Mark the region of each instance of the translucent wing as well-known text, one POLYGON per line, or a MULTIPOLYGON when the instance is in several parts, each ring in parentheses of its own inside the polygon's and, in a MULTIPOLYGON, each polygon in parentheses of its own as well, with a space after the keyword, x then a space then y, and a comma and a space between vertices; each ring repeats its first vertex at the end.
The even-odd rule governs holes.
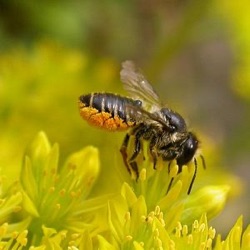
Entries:
POLYGON ((153 113, 147 111, 141 107, 132 105, 126 105, 126 113, 130 115, 128 116, 138 123, 142 122, 146 124, 153 124, 153 123, 157 126, 162 126, 165 130, 170 132, 172 129, 172 127, 171 127, 168 119, 164 119, 161 115, 161 114, 157 112, 153 113))
POLYGON ((143 101, 143 105, 148 108, 152 108, 153 109, 155 107, 159 108, 161 106, 159 101, 159 97, 158 96, 152 87, 141 72, 139 72, 132 61, 126 61, 122 63, 122 69, 120 73, 121 81, 123 82, 125 90, 126 90, 135 98, 137 98, 143 101))

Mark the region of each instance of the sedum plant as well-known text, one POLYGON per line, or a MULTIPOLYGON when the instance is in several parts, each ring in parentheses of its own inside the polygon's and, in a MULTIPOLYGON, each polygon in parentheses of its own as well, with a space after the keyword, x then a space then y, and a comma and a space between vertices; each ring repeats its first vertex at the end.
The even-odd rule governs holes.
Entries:
POLYGON ((243 231, 243 219, 241 215, 225 240, 215 230, 209 225, 209 220, 217 215, 224 207, 229 190, 229 186, 205 186, 187 196, 187 192, 194 169, 192 165, 184 167, 182 173, 177 175, 177 167, 174 163, 169 173, 165 171, 161 162, 157 171, 150 167, 150 161, 146 159, 140 163, 141 168, 138 182, 131 179, 121 181, 119 190, 98 196, 91 193, 93 187, 98 184, 98 176, 100 169, 98 150, 91 146, 86 147, 81 150, 70 155, 62 165, 59 160, 59 148, 57 144, 51 146, 44 132, 40 132, 28 147, 25 153, 20 174, 20 181, 12 184, 6 191, 1 181, 0 220, 0 249, 114 249, 160 249, 250 249, 250 225, 243 231), (173 176, 175 181, 167 194, 166 192, 169 181, 173 176))

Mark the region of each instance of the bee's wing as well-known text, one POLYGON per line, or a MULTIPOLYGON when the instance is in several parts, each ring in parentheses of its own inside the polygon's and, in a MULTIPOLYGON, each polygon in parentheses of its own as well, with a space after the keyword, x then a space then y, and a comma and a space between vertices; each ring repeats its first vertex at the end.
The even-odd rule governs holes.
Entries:
POLYGON ((143 105, 148 108, 159 107, 161 106, 159 101, 159 97, 158 96, 150 84, 141 72, 139 72, 132 61, 126 61, 122 63, 122 69, 120 73, 121 80, 124 84, 124 88, 130 93, 130 95, 143 101, 143 105))
POLYGON ((170 124, 168 120, 165 120, 156 113, 152 113, 147 111, 141 107, 128 104, 125 108, 126 108, 126 113, 130 115, 129 116, 130 118, 138 123, 142 122, 147 124, 151 124, 154 123, 159 126, 159 125, 163 127, 165 130, 170 132, 172 128, 171 126, 170 128, 170 124))

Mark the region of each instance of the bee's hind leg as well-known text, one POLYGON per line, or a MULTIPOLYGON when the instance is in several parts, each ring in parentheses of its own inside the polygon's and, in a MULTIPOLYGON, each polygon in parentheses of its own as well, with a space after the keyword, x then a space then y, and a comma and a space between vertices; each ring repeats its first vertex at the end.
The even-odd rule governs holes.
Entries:
POLYGON ((141 144, 139 139, 137 140, 135 140, 135 150, 132 156, 129 160, 129 163, 128 161, 128 157, 127 150, 130 138, 130 135, 128 134, 127 133, 123 141, 122 146, 121 145, 120 151, 122 155, 124 163, 130 175, 132 175, 132 171, 134 172, 136 176, 136 180, 138 180, 139 176, 139 172, 137 164, 134 160, 137 156, 139 153, 141 149, 141 144))
POLYGON ((138 136, 138 133, 135 137, 135 144, 134 151, 132 155, 129 160, 131 162, 135 160, 140 152, 141 152, 142 146, 140 139, 141 135, 139 134, 138 136))
POLYGON ((137 131, 136 135, 135 133, 134 149, 133 153, 129 160, 129 163, 136 176, 136 180, 138 180, 139 176, 139 171, 138 166, 136 161, 135 161, 137 157, 142 150, 142 147, 141 138, 143 134, 142 131, 137 131))
POLYGON ((137 161, 133 161, 129 163, 136 176, 136 182, 138 180, 139 176, 139 171, 138 166, 136 162, 137 161))
POLYGON ((128 162, 127 157, 128 159, 127 150, 130 137, 131 136, 127 133, 123 141, 122 145, 120 149, 121 154, 123 158, 124 163, 130 175, 131 175, 131 170, 129 165, 128 162))

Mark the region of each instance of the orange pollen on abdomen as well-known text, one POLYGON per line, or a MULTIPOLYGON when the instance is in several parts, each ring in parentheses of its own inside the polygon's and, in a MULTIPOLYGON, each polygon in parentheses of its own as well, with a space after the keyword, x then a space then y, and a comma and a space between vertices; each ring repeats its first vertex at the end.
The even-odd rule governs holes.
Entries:
POLYGON ((133 122, 129 122, 127 123, 119 117, 118 116, 112 117, 111 113, 105 112, 101 112, 96 109, 92 107, 87 107, 80 103, 80 114, 82 118, 89 122, 91 125, 108 130, 113 131, 125 130, 135 125, 135 123, 133 122))

